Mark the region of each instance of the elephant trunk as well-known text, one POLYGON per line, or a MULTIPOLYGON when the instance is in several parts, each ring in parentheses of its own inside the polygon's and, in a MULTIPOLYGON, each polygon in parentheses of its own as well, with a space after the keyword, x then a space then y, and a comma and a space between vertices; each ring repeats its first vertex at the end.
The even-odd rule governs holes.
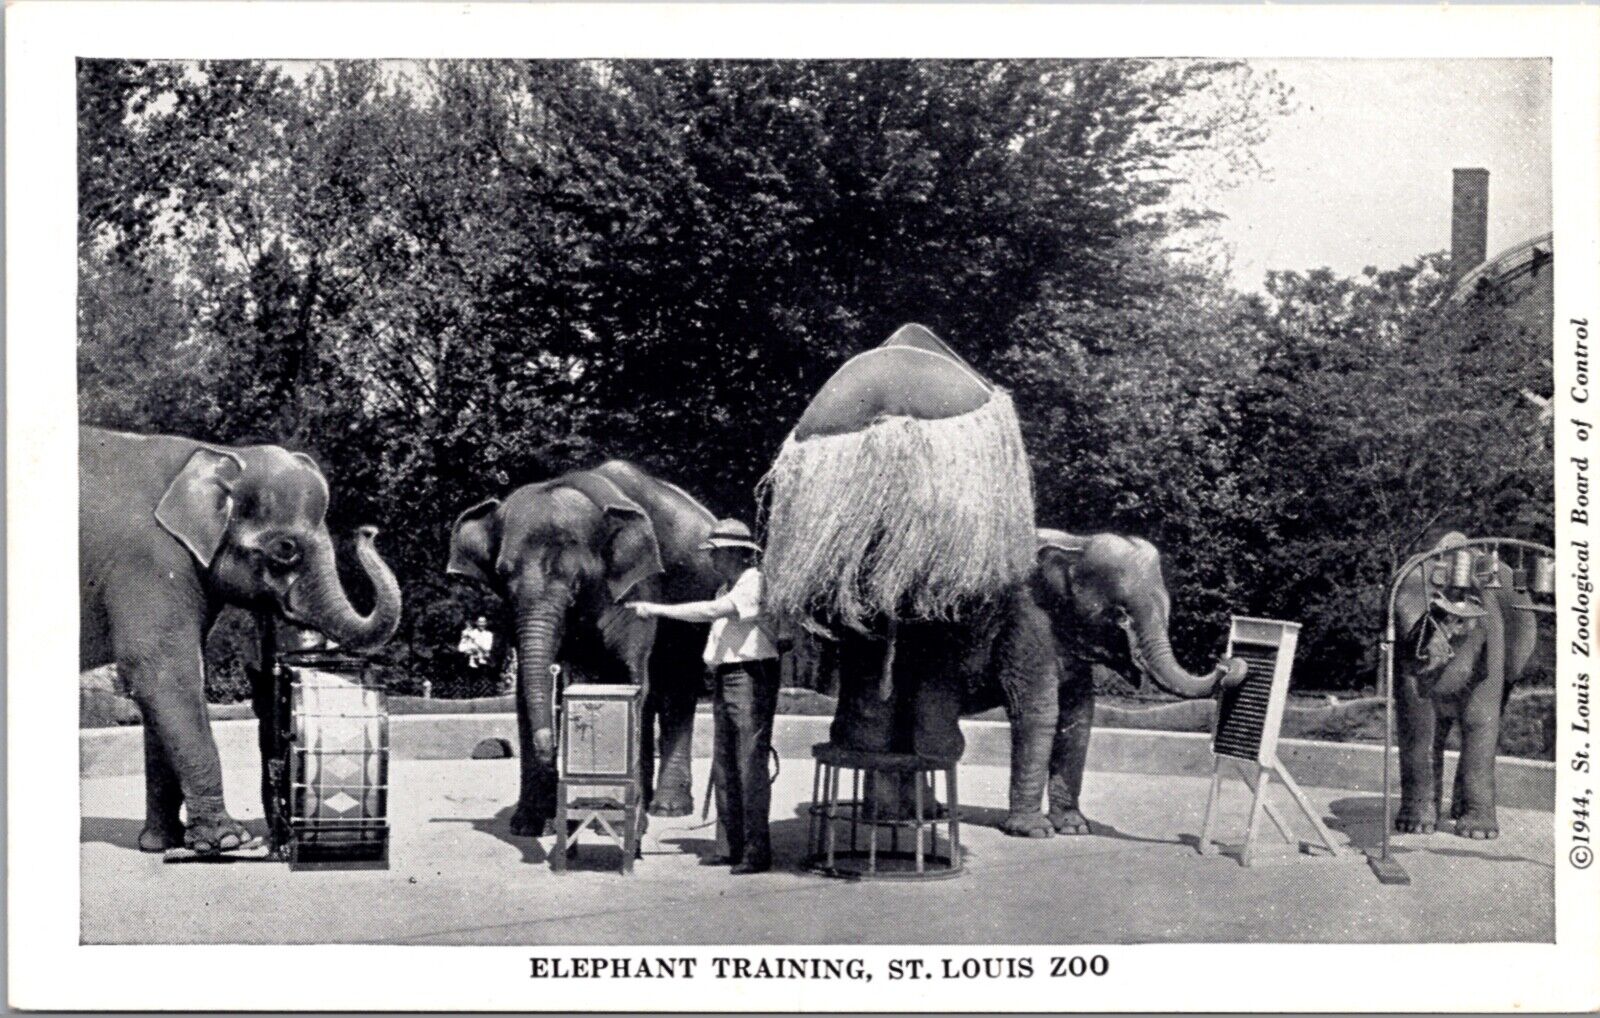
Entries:
POLYGON ((553 761, 555 749, 552 717, 554 694, 554 677, 551 670, 560 638, 565 614, 565 604, 551 596, 539 596, 519 606, 517 617, 519 684, 520 706, 528 719, 534 751, 546 762, 553 761))
POLYGON ((332 541, 325 538, 315 544, 305 577, 293 590, 292 615, 304 620, 341 646, 352 650, 374 647, 388 640, 399 626, 402 604, 400 589, 394 575, 375 548, 376 527, 364 526, 357 531, 355 548, 357 560, 374 588, 375 597, 372 611, 364 617, 353 608, 339 579, 332 541))
POLYGON ((1245 676, 1243 663, 1233 659, 1222 659, 1211 673, 1203 676, 1190 673, 1179 664, 1172 649, 1164 620, 1152 616, 1141 624, 1135 624, 1129 632, 1130 642, 1143 669, 1159 686, 1178 696, 1191 699, 1211 696, 1221 683, 1235 684, 1245 676))
POLYGON ((1490 679, 1503 675, 1506 661, 1505 625, 1501 596, 1498 590, 1487 589, 1482 592, 1485 613, 1476 632, 1471 633, 1455 651, 1428 693, 1434 696, 1453 696, 1465 689, 1476 673, 1476 664, 1480 652, 1485 656, 1485 677, 1490 679))

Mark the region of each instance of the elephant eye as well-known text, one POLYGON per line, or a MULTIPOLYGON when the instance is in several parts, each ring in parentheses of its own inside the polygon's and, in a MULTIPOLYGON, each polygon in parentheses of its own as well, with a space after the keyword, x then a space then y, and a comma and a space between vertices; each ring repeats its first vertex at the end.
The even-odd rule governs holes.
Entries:
POLYGON ((287 537, 278 537, 269 542, 265 550, 266 556, 273 565, 283 567, 293 566, 300 559, 301 553, 298 543, 294 539, 287 537))

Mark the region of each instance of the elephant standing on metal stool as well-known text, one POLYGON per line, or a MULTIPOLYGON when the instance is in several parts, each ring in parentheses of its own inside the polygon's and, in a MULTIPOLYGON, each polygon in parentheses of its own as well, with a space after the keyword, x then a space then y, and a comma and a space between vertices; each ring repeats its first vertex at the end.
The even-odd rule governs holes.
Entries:
MULTIPOLYGON (((1521 677, 1533 653, 1536 635, 1535 615, 1523 608, 1533 603, 1525 592, 1513 589, 1511 569, 1497 562, 1499 585, 1478 583, 1481 608, 1450 601, 1437 593, 1430 598, 1425 566, 1412 572, 1403 582, 1396 600, 1395 696, 1400 740, 1402 803, 1394 822, 1398 831, 1424 833, 1435 830, 1441 813, 1444 751, 1452 726, 1460 722, 1461 744, 1450 809, 1457 835, 1477 839, 1498 837, 1494 770, 1502 714, 1513 684, 1521 677)), ((1474 573, 1487 577, 1490 560, 1482 550, 1474 550, 1474 573)), ((1450 533, 1435 548, 1441 552, 1466 538, 1450 533)))
POLYGON ((503 500, 489 499, 463 512, 453 525, 448 572, 485 582, 515 610, 518 644, 517 704, 521 787, 510 830, 515 835, 540 837, 555 814, 554 662, 571 669, 570 681, 630 682, 646 689, 641 754, 646 808, 657 816, 681 816, 692 812, 690 761, 694 712, 703 672, 704 625, 640 618, 624 607, 624 600, 679 602, 713 598, 720 580, 703 545, 717 518, 683 490, 624 461, 609 461, 595 468, 520 487, 503 500), (660 726, 659 773, 651 779, 656 723, 660 726))
POLYGON ((81 669, 113 662, 144 720, 147 819, 138 841, 142 850, 158 851, 184 844, 205 854, 239 847, 250 837, 225 809, 220 761, 209 723, 204 686, 203 639, 223 607, 233 605, 320 631, 349 650, 379 645, 392 635, 400 620, 401 598, 396 581, 374 547, 375 528, 360 529, 354 551, 375 591, 373 611, 365 617, 354 611, 339 581, 332 540, 324 522, 330 491, 321 472, 310 457, 271 445, 225 448, 177 437, 133 435, 86 427, 79 432, 81 669))

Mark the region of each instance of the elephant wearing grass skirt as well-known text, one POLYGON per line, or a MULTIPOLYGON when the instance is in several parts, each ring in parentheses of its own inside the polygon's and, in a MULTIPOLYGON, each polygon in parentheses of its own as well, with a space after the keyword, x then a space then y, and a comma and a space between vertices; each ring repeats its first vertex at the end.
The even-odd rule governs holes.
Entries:
MULTIPOLYGON (((1134 644, 1153 673, 1184 695, 1206 695, 1233 669, 1221 667, 1210 676, 1192 676, 1177 667, 1166 639, 1166 589, 1136 599, 1131 589, 1160 583, 1159 569, 1138 571, 1135 561, 1155 562, 1154 549, 1123 549, 1112 539, 1066 540, 1041 571, 1029 466, 1012 401, 923 326, 906 325, 879 347, 852 358, 823 385, 784 444, 762 484, 769 499, 765 569, 768 609, 781 620, 837 634, 841 690, 830 739, 842 747, 954 759, 965 749, 958 723, 961 713, 1004 702, 1013 727, 1011 809, 1003 827, 1010 833, 1036 835, 1087 829, 1076 807, 1092 705, 1077 657, 1064 675, 1055 629, 1090 629, 1105 619, 1139 627, 1134 644), (1039 805, 1047 772, 1059 772, 1049 819, 1039 805)), ((875 790, 881 809, 899 809, 915 795, 903 787, 875 790)))

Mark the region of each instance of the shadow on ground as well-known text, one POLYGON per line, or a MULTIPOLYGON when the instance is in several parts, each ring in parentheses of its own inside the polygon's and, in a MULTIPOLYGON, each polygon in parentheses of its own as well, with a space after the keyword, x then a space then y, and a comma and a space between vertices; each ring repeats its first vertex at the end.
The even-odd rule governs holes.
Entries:
MULTIPOLYGON (((1482 850, 1495 842, 1474 841, 1457 837, 1450 828, 1450 821, 1444 820, 1441 828, 1428 835, 1391 834, 1389 849, 1391 855, 1399 856, 1418 852, 1456 858, 1468 858, 1502 862, 1522 862, 1553 869, 1553 864, 1513 853, 1494 853, 1482 850), (1428 839, 1428 845, 1417 845, 1419 839, 1428 839), (1409 844, 1404 845, 1396 843, 1402 836, 1409 844), (1458 846, 1481 846, 1476 849, 1458 846)), ((1370 855, 1381 853, 1384 824, 1384 801, 1382 796, 1355 796, 1332 800, 1328 807, 1333 816, 1324 818, 1329 828, 1346 833, 1351 840, 1352 846, 1370 855)), ((1392 808, 1399 808, 1396 800, 1392 808)))
MULTIPOLYGON (((711 861, 715 853, 715 819, 646 817, 647 833, 653 832, 656 837, 643 840, 643 855, 679 853, 697 857, 701 865, 718 865, 711 861)), ((524 864, 550 867, 552 840, 512 835, 509 828, 515 805, 510 805, 487 817, 432 817, 431 824, 468 825, 475 832, 491 837, 517 849, 524 864)), ((576 852, 569 847, 567 868, 571 872, 614 871, 620 867, 620 848, 592 828, 580 834, 576 852)), ((769 826, 775 869, 798 866, 806 850, 805 804, 801 804, 794 819, 772 821, 769 826)), ((136 847, 140 824, 129 821, 132 825, 131 835, 121 831, 115 833, 128 838, 126 843, 101 839, 125 847, 136 847)))
POLYGON ((80 844, 101 843, 128 850, 138 851, 138 838, 143 828, 143 821, 133 819, 95 816, 86 816, 81 818, 80 831, 80 844))
MULTIPOLYGON (((1054 834, 1058 838, 1072 838, 1099 837, 1135 843, 1175 845, 1182 844, 1186 835, 1175 838, 1147 837, 1127 833, 1111 825, 1089 819, 1090 830, 1088 834, 1054 834)), ((981 826, 1003 832, 1003 823, 1008 814, 1007 810, 988 807, 960 806, 960 820, 963 825, 981 826)))
POLYGON ((505 807, 489 817, 431 817, 430 824, 467 824, 475 831, 495 838, 519 850, 522 856, 521 862, 525 864, 549 864, 549 855, 537 838, 512 835, 509 828, 511 817, 517 807, 513 804, 505 807))
MULTIPOLYGON (((97 816, 83 816, 80 825, 80 844, 99 843, 139 852, 138 838, 144 827, 144 821, 135 819, 97 816)), ((263 820, 248 820, 243 823, 253 839, 266 839, 267 827, 263 820)), ((227 861, 230 857, 224 854, 217 857, 217 861, 227 861)))

